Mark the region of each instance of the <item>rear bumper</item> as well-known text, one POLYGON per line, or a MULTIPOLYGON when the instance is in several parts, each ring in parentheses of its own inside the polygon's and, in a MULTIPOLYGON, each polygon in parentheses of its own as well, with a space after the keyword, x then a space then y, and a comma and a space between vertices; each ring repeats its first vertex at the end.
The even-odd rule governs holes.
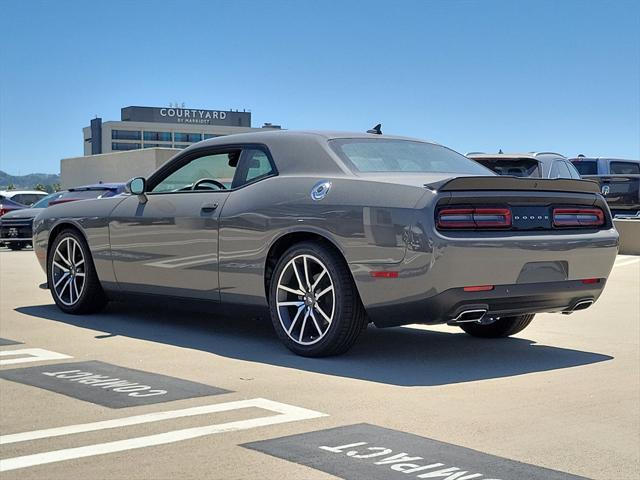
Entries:
POLYGON ((4 238, 0 238, 0 243, 18 242, 25 243, 31 243, 32 241, 32 237, 27 237, 21 238, 23 237, 8 237, 6 238, 2 237, 4 238))
POLYGON ((431 297, 415 299, 388 305, 376 305, 367 309, 368 317, 379 327, 387 327, 413 323, 434 324, 451 323, 465 311, 476 310, 485 310, 488 317, 533 313, 572 311, 579 303, 588 301, 595 302, 603 290, 606 280, 601 278, 598 283, 585 284, 580 280, 519 284, 495 286, 492 291, 468 292, 461 288, 453 288, 431 297))
POLYGON ((457 309, 476 304, 486 305, 489 314, 497 315, 562 311, 571 307, 572 302, 589 297, 597 299, 612 268, 618 251, 618 234, 614 228, 592 232, 551 234, 500 232, 446 237, 436 232, 412 237, 420 240, 409 242, 405 259, 401 264, 382 266, 376 265, 349 265, 363 304, 371 319, 377 326, 393 326, 414 323, 443 324, 455 318, 457 309), (464 292, 463 287, 493 285, 494 289, 487 292, 464 292), (395 271, 393 278, 375 278, 371 273, 377 270, 395 271), (598 284, 582 284, 581 279, 602 279, 598 284))

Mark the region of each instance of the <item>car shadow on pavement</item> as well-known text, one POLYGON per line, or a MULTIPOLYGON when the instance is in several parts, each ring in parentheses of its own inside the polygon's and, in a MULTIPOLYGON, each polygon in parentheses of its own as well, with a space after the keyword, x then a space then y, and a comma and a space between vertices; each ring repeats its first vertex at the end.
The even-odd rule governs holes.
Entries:
POLYGON ((537 344, 533 341, 520 338, 494 339, 476 339, 454 329, 450 333, 404 328, 377 329, 371 325, 351 350, 342 356, 325 358, 306 358, 297 356, 287 350, 277 337, 269 320, 243 316, 218 318, 206 313, 144 306, 144 311, 135 311, 132 305, 112 303, 103 313, 80 316, 63 314, 55 305, 18 307, 17 312, 39 318, 100 331, 94 338, 107 341, 114 336, 122 336, 204 351, 226 357, 313 372, 401 386, 435 386, 520 375, 530 373, 573 367, 611 360, 608 355, 537 344))

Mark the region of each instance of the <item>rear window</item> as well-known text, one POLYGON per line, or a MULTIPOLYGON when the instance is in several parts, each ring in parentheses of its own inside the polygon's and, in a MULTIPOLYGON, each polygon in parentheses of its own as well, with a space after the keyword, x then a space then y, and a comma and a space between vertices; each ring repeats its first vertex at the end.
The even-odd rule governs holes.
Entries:
POLYGON ((330 145, 343 160, 354 170, 360 172, 426 172, 460 173, 480 175, 490 174, 485 168, 454 151, 439 145, 406 140, 368 139, 340 139, 330 141, 330 145))
POLYGON ((12 200, 22 204, 30 206, 39 200, 43 198, 46 194, 41 194, 43 195, 28 193, 22 194, 16 194, 11 197, 12 200))
POLYGON ((587 175, 598 175, 597 164, 595 160, 573 160, 572 162, 578 171, 582 176, 587 175))
POLYGON ((640 174, 640 163, 630 162, 610 162, 610 174, 640 174))
POLYGON ((500 175, 522 177, 541 177, 540 166, 538 160, 526 158, 505 159, 483 158, 481 159, 474 159, 474 160, 500 175))

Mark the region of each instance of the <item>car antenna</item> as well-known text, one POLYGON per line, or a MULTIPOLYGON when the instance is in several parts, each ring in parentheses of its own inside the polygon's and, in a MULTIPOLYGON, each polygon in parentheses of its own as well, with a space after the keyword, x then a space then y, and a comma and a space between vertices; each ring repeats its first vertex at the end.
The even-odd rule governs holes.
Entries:
POLYGON ((381 124, 379 123, 371 129, 366 131, 366 133, 373 134, 382 135, 381 124))
POLYGON ((501 150, 500 148, 498 154, 503 154, 502 148, 501 150))

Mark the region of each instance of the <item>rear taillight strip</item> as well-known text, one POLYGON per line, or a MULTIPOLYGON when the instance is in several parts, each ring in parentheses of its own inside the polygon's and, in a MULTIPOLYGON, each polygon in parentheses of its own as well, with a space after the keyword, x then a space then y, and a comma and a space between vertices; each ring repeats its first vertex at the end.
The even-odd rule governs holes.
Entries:
POLYGON ((596 226, 600 226, 604 224, 604 212, 598 208, 554 208, 553 213, 553 225, 556 227, 573 227, 596 226))
POLYGON ((512 215, 510 209, 506 208, 444 208, 439 211, 437 221, 438 228, 445 229, 471 229, 494 228, 507 228, 511 226, 512 222, 512 215))

